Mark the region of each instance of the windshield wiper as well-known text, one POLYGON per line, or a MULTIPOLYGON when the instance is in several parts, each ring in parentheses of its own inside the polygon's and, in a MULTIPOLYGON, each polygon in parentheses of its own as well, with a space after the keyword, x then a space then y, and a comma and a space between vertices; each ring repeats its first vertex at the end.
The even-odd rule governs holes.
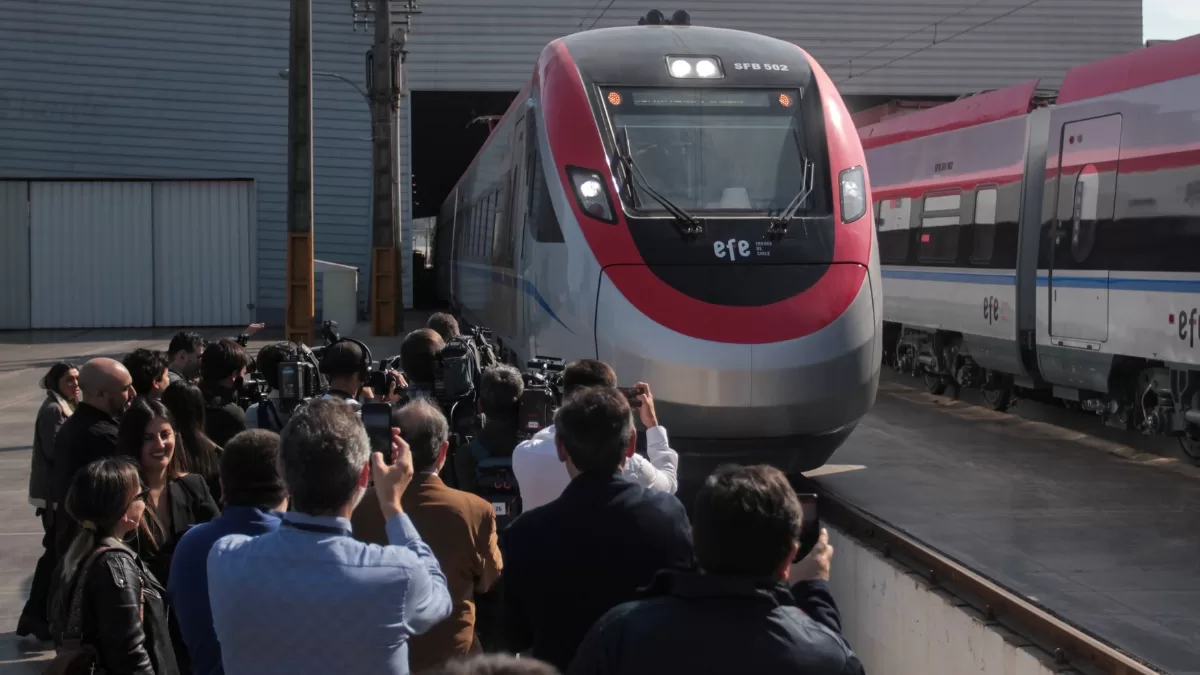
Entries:
POLYGON ((626 145, 622 147, 618 144, 618 157, 625 166, 630 188, 630 193, 636 200, 636 193, 632 185, 635 177, 639 180, 641 190, 649 195, 674 217, 680 234, 686 237, 693 237, 703 233, 703 226, 700 220, 677 205, 650 186, 644 175, 634 161, 628 146, 628 133, 625 134, 626 145))
POLYGON ((806 158, 802 158, 801 190, 777 216, 773 218, 767 232, 770 235, 786 235, 788 226, 791 221, 813 191, 815 179, 815 164, 806 158))

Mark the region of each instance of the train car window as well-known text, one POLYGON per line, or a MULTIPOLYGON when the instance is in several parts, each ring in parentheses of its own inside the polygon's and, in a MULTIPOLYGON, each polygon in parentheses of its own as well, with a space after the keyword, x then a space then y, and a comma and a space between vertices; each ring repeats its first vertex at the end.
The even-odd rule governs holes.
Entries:
POLYGON ((922 262, 943 263, 952 263, 957 260, 958 252, 959 233, 961 228, 961 193, 927 194, 924 198, 918 248, 918 260, 922 262))
POLYGON ((910 198, 905 197, 898 199, 883 199, 876 211, 876 222, 881 262, 899 264, 907 261, 910 235, 910 225, 912 204, 910 198))
POLYGON ((996 215, 997 211, 997 187, 979 188, 976 193, 973 225, 971 229, 972 233, 972 252, 971 259, 973 263, 985 264, 991 261, 994 253, 997 223, 996 215))
POLYGON ((544 167, 539 157, 531 185, 531 206, 529 218, 533 228, 535 241, 542 243, 563 243, 564 239, 560 224, 556 216, 545 176, 544 167))

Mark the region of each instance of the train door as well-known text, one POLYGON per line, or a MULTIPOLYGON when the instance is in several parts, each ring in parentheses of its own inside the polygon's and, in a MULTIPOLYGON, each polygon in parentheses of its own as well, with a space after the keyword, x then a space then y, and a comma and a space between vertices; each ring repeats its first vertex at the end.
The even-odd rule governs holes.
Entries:
POLYGON ((1057 197, 1048 288, 1050 315, 1049 329, 1052 343, 1062 346, 1097 348, 1108 338, 1109 309, 1108 294, 1109 270, 1098 268, 1091 255, 1096 245, 1098 224, 1112 219, 1114 215, 1122 119, 1119 114, 1064 124, 1061 134, 1057 197))

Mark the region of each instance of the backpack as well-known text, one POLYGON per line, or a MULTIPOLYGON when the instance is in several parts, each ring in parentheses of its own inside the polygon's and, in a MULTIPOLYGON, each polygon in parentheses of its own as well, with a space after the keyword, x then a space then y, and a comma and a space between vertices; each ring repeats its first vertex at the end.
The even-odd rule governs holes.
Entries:
POLYGON ((258 403, 256 410, 257 416, 257 428, 267 430, 278 432, 282 430, 284 422, 274 404, 270 399, 265 399, 258 403))
POLYGON ((456 336, 448 341, 438 355, 434 387, 435 397, 440 401, 456 401, 469 398, 474 399, 480 370, 478 354, 470 337, 456 336))

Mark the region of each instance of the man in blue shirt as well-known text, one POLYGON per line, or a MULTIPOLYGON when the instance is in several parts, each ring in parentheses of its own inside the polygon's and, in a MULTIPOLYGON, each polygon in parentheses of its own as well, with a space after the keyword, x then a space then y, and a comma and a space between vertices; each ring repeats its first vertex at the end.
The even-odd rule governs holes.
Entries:
POLYGON ((447 582, 435 557, 401 507, 401 498, 413 475, 412 456, 398 429, 393 429, 391 465, 386 464, 381 453, 371 453, 367 432, 352 408, 337 400, 315 400, 294 413, 281 434, 280 463, 293 511, 284 514, 280 530, 255 537, 233 534, 217 541, 208 558, 209 592, 215 631, 221 645, 224 670, 230 675, 362 673, 408 675, 408 638, 428 630, 451 614, 452 605, 447 582), (389 546, 362 543, 352 537, 350 518, 372 478, 387 530, 389 546))
POLYGON ((207 558, 216 540, 230 534, 254 536, 276 531, 287 505, 286 491, 277 467, 280 437, 272 431, 253 429, 238 434, 226 445, 221 457, 219 471, 225 509, 218 518, 192 528, 180 539, 173 556, 167 592, 190 656, 191 672, 195 675, 222 675, 221 650, 214 629, 208 591, 207 558))

